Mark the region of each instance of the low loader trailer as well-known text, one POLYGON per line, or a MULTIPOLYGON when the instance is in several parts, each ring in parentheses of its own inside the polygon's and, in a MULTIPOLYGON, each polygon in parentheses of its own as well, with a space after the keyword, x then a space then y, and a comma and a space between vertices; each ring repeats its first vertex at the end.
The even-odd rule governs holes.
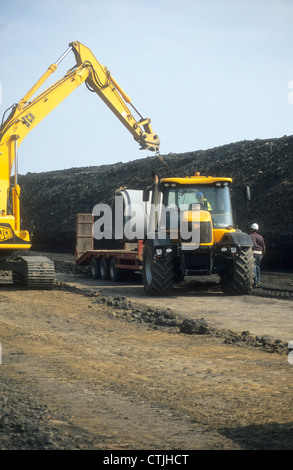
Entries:
POLYGON ((97 279, 116 281, 120 281, 123 272, 133 272, 142 270, 143 250, 144 241, 140 240, 134 243, 123 243, 119 249, 94 249, 95 242, 92 229, 94 222, 94 218, 91 214, 83 213, 77 215, 76 245, 75 258, 76 264, 80 266, 90 266, 92 278, 97 279))

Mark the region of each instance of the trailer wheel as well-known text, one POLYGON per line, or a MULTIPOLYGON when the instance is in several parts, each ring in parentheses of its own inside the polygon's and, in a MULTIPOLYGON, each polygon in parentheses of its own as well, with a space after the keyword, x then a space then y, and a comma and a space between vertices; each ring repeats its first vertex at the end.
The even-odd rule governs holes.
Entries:
POLYGON ((109 265, 109 276, 111 281, 119 281, 121 277, 121 270, 116 267, 116 260, 113 258, 112 258, 109 265))
POLYGON ((97 258, 92 258, 90 267, 91 269, 91 275, 93 279, 98 279, 100 276, 100 272, 99 259, 97 258))
POLYGON ((253 252, 251 247, 241 247, 240 256, 233 261, 226 264, 226 270, 222 273, 221 278, 221 284, 223 291, 224 295, 245 295, 250 294, 252 290, 252 286, 254 278, 254 257, 253 252))
POLYGON ((102 258, 100 262, 100 278, 103 280, 108 280, 109 278, 109 260, 106 258, 102 258))
POLYGON ((171 292, 174 282, 174 262, 173 253, 168 253, 163 259, 156 259, 152 242, 146 241, 143 254, 143 259, 142 274, 145 293, 148 295, 166 295, 171 292))

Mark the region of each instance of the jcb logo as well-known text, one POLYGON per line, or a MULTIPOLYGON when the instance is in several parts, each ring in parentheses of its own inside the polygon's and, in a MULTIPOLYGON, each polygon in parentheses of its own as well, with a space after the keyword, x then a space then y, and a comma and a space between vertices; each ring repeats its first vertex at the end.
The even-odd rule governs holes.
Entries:
POLYGON ((23 117, 22 118, 22 123, 26 125, 28 127, 30 127, 31 124, 35 118, 35 116, 31 113, 28 114, 23 117))
POLYGON ((11 228, 9 227, 0 226, 0 241, 6 240, 11 238, 13 237, 13 233, 11 228))

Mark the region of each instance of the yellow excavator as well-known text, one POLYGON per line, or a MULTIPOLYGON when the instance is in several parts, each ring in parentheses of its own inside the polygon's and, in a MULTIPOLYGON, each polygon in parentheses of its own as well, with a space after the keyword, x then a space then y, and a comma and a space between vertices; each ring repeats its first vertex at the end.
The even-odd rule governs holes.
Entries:
POLYGON ((158 153, 160 144, 158 135, 153 132, 149 118, 144 118, 133 105, 130 98, 119 85, 106 67, 100 64, 88 48, 76 41, 69 44, 68 48, 56 62, 50 65, 48 69, 24 97, 5 112, 2 121, 0 129, 0 270, 12 272, 15 284, 20 282, 31 288, 52 288, 55 280, 54 264, 48 258, 40 256, 19 256, 19 250, 27 250, 31 248, 31 237, 29 231, 21 229, 20 202, 20 187, 18 183, 18 149, 22 141, 35 126, 81 84, 85 83, 88 89, 96 93, 105 103, 132 135, 135 141, 139 143, 141 149, 146 149, 158 153), (76 63, 64 76, 37 96, 33 98, 35 94, 51 74, 55 72, 59 64, 72 50, 74 54, 76 63), (134 117, 128 105, 138 114, 138 120, 134 117), (11 175, 14 167, 14 179, 11 175))

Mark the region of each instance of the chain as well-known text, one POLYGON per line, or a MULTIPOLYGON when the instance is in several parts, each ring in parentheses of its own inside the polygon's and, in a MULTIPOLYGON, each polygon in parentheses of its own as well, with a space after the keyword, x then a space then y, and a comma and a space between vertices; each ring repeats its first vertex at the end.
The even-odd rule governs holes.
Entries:
POLYGON ((173 175, 173 176, 177 176, 176 175, 174 172, 164 160, 162 156, 161 155, 158 150, 157 150, 155 155, 157 159, 161 161, 159 162, 162 162, 173 175))

